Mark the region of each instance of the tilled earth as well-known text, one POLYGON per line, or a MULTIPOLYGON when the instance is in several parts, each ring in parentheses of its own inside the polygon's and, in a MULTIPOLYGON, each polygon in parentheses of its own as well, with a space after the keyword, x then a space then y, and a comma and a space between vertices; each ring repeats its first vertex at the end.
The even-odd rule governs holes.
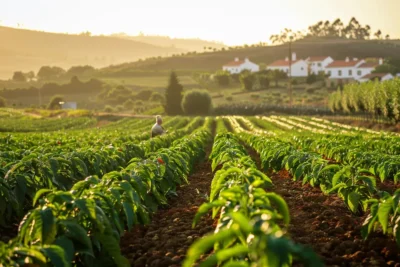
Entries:
POLYGON ((286 201, 290 209, 291 221, 289 232, 294 241, 302 244, 311 246, 315 252, 319 254, 327 266, 400 266, 400 251, 393 239, 378 233, 371 235, 365 242, 361 236, 361 227, 366 215, 359 217, 352 215, 344 204, 343 200, 336 196, 325 196, 318 188, 314 188, 308 185, 303 186, 301 182, 292 181, 288 171, 282 171, 271 175, 274 185, 273 191, 281 195, 286 201))
POLYGON ((214 230, 214 220, 208 215, 203 217, 197 226, 193 230, 192 225, 193 219, 200 205, 205 202, 210 190, 211 181, 213 177, 210 162, 206 161, 198 165, 195 169, 193 174, 189 176, 190 185, 184 185, 177 190, 178 197, 169 200, 169 207, 159 210, 152 218, 150 225, 139 227, 124 235, 121 241, 121 247, 123 255, 128 258, 132 266, 138 267, 143 266, 159 267, 166 266, 181 266, 189 247, 193 241, 214 230))

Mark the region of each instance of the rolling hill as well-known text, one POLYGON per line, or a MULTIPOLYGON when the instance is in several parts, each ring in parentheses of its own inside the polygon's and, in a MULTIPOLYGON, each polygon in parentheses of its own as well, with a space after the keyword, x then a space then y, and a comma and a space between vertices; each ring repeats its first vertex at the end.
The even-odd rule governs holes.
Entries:
POLYGON ((124 34, 114 34, 110 36, 137 41, 150 44, 163 47, 173 47, 186 50, 187 51, 192 51, 203 52, 205 47, 207 48, 213 48, 220 49, 227 46, 221 43, 212 41, 208 41, 200 39, 193 39, 175 38, 171 38, 167 36, 155 36, 145 35, 131 36, 124 34))
MULTIPOLYGON (((259 64, 262 63, 268 64, 276 60, 285 58, 288 54, 288 44, 272 46, 252 47, 236 49, 230 49, 223 51, 189 54, 157 59, 149 59, 144 61, 127 63, 112 66, 101 69, 103 75, 117 76, 134 75, 135 73, 160 72, 174 70, 183 72, 204 71, 213 71, 221 69, 223 64, 233 60, 236 57, 242 58, 247 57, 252 61, 259 64)), ((393 40, 388 42, 375 40, 356 40, 330 39, 318 38, 298 41, 292 44, 292 51, 296 52, 298 58, 305 58, 309 56, 330 56, 336 59, 343 59, 348 56, 360 58, 379 57, 400 59, 400 43, 393 40)))
POLYGON ((134 40, 105 36, 95 36, 64 34, 43 32, 30 30, 26 30, 0 26, 0 78, 10 78, 13 72, 18 70, 25 71, 33 71, 37 72, 40 67, 44 65, 54 65, 66 68, 75 65, 83 65, 87 64, 97 67, 102 67, 154 56, 167 56, 176 53, 184 52, 187 50, 171 47, 162 47, 134 40))

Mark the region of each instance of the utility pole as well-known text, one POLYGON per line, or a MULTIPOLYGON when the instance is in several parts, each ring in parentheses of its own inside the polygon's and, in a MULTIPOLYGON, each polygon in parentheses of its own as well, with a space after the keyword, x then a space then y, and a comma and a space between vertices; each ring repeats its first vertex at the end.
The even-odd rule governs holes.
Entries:
POLYGON ((41 88, 38 88, 39 103, 39 107, 40 109, 42 104, 41 93, 41 88))
POLYGON ((291 78, 292 76, 291 72, 292 58, 291 45, 292 37, 289 37, 289 106, 292 107, 292 83, 291 78))

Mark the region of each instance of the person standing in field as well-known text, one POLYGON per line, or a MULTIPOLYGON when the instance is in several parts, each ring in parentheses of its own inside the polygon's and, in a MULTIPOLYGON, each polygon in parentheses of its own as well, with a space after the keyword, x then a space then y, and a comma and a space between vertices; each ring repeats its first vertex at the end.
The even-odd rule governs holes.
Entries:
POLYGON ((157 115, 156 118, 156 122, 153 126, 151 130, 151 138, 155 137, 156 136, 165 134, 166 132, 162 126, 162 120, 161 116, 157 115))

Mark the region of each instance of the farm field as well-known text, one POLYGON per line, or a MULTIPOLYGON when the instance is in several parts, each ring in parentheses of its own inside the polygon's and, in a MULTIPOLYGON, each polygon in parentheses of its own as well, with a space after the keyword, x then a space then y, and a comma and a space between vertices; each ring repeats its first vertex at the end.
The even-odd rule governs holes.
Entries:
POLYGON ((90 117, 65 118, 58 120, 41 118, 39 127, 20 114, 13 114, 13 120, 0 113, 0 120, 9 123, 0 135, 0 262, 5 266, 186 266, 326 266, 400 266, 400 135, 392 132, 383 132, 344 124, 315 117, 276 116, 165 117, 163 125, 169 132, 165 135, 150 140, 149 135, 153 119, 126 118, 99 125, 90 117))

